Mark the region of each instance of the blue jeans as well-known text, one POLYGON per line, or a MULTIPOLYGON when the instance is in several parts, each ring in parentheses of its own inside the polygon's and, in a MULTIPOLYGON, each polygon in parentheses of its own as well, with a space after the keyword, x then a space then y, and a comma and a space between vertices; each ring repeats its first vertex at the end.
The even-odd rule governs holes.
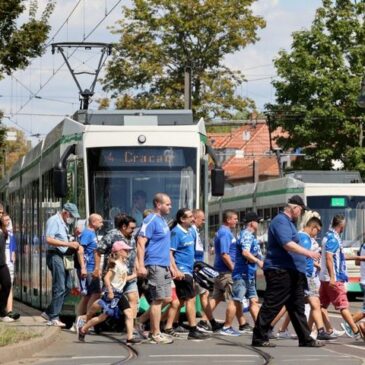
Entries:
POLYGON ((256 286, 255 279, 245 279, 241 278, 239 279, 233 279, 232 294, 233 300, 235 301, 242 302, 245 296, 248 299, 256 298, 258 297, 256 289, 256 286))
POLYGON ((65 270, 62 256, 58 255, 59 254, 48 253, 46 258, 47 266, 52 274, 52 298, 51 302, 45 311, 51 320, 58 318, 63 306, 65 298, 69 293, 72 287, 71 277, 69 271, 65 270))

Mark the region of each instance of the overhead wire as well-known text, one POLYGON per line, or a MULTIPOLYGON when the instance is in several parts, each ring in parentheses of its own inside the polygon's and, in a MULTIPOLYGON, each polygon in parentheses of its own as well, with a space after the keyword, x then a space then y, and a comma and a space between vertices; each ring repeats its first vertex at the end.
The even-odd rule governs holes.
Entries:
MULTIPOLYGON (((45 83, 41 85, 37 91, 33 93, 32 94, 29 98, 13 115, 16 115, 26 107, 37 95, 53 78, 65 64, 65 62, 63 62, 46 81, 45 83)), ((113 6, 104 16, 94 27, 89 33, 85 36, 84 41, 94 33, 95 31, 104 21, 116 7, 120 4, 122 0, 117 0, 117 1, 113 6)), ((71 58, 78 48, 75 48, 73 52, 71 52, 71 54, 67 56, 67 59, 71 58)))

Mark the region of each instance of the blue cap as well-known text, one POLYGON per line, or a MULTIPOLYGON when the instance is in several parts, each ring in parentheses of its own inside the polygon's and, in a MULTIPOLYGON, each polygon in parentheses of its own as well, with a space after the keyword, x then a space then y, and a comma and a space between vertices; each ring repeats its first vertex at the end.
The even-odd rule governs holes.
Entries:
POLYGON ((67 211, 75 218, 80 218, 80 217, 77 206, 73 203, 66 203, 65 205, 64 203, 63 209, 67 211))

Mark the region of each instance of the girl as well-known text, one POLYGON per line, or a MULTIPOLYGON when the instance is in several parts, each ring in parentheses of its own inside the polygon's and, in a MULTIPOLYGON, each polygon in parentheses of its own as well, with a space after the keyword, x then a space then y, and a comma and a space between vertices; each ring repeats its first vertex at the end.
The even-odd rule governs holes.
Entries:
POLYGON ((93 303, 86 315, 86 324, 78 320, 80 327, 78 327, 78 337, 80 341, 84 342, 85 336, 90 328, 104 321, 110 316, 119 319, 121 310, 124 313, 127 336, 126 344, 136 344, 142 341, 133 337, 133 314, 128 301, 123 293, 123 289, 127 281, 136 277, 135 273, 128 276, 128 269, 125 263, 131 247, 122 241, 116 241, 112 247, 112 254, 109 259, 108 264, 107 271, 104 277, 105 292, 102 298, 93 303), (103 312, 98 316, 93 318, 94 314, 100 310, 103 312))

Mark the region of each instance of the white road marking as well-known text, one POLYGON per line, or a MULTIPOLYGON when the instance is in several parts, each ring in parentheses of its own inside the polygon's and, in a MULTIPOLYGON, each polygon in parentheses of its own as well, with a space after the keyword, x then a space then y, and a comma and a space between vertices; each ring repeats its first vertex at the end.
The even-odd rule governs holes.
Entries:
POLYGON ((365 347, 357 346, 358 345, 343 344, 345 346, 357 349, 364 350, 365 350, 365 347))
POLYGON ((162 357, 166 358, 175 357, 260 357, 259 355, 243 354, 172 354, 170 355, 149 355, 149 357, 154 358, 158 358, 162 357))
POLYGON ((71 357, 71 359, 75 359, 79 360, 86 359, 103 359, 112 358, 125 359, 126 357, 122 355, 116 356, 111 356, 106 355, 102 356, 75 356, 71 357))

